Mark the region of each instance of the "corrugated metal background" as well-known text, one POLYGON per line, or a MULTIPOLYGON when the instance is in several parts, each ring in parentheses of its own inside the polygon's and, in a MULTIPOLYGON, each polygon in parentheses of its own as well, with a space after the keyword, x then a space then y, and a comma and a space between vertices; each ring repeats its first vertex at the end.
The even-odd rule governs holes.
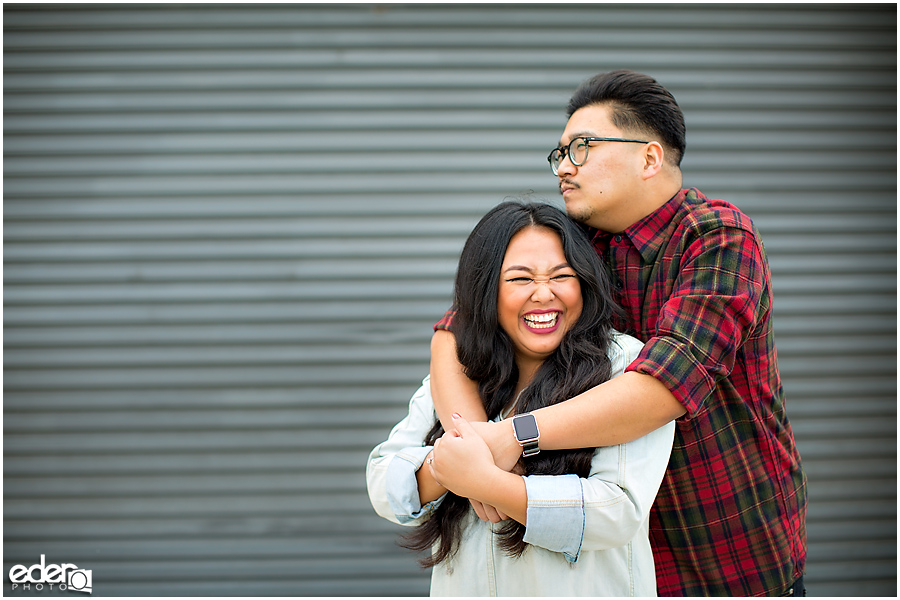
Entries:
POLYGON ((789 409, 810 482, 808 586, 812 595, 896 595, 896 5, 860 5, 152 5, 4 4, 4 571, 17 564, 69 562, 93 571, 94 595, 426 595, 428 578, 395 543, 396 528, 375 516, 365 496, 364 460, 400 416, 427 367, 431 325, 448 304, 457 253, 476 218, 506 196, 525 193, 559 202, 545 158, 565 124, 563 107, 577 83, 599 71, 624 67, 650 73, 675 93, 688 118, 685 183, 736 203, 755 219, 765 238, 774 276, 779 350, 789 409))

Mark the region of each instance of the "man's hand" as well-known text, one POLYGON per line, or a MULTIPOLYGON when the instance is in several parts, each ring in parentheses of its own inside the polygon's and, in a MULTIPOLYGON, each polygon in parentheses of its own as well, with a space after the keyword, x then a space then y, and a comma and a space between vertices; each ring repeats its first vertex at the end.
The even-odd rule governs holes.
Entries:
POLYGON ((477 515, 482 521, 489 521, 492 523, 497 523, 510 519, 506 514, 492 506, 473 499, 469 499, 471 504, 477 515))

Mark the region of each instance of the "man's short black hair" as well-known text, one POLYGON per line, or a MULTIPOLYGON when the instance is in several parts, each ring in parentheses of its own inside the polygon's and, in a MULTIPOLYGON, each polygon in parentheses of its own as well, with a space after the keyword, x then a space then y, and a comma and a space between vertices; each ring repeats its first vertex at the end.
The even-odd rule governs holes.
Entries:
POLYGON ((629 134, 641 133, 654 136, 663 146, 671 163, 679 167, 686 148, 684 116, 673 95, 653 78, 631 70, 618 70, 599 74, 583 82, 573 94, 567 107, 567 113, 569 117, 580 108, 593 105, 610 105, 613 124, 629 134))

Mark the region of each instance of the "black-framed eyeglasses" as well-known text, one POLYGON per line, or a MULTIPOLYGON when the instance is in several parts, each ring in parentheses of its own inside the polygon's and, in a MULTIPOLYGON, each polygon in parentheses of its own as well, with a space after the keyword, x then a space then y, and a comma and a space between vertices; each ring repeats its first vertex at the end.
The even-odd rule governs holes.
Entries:
POLYGON ((567 146, 555 149, 549 154, 548 159, 553 174, 558 176, 558 169, 561 162, 565 156, 568 156, 573 165, 580 166, 584 164, 587 159, 590 145, 589 142, 602 141, 637 143, 650 143, 644 140, 604 137, 596 137, 580 136, 571 140, 567 146))

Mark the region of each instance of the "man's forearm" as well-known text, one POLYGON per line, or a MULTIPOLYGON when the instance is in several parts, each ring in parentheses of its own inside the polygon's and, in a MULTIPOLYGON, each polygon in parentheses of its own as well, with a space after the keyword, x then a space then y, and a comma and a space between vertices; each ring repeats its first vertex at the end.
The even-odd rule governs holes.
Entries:
POLYGON ((451 414, 457 412, 469 421, 486 421, 487 417, 478 393, 477 385, 465 375, 457 359, 454 335, 447 331, 440 330, 435 332, 431 344, 431 390, 436 412, 446 432, 453 428, 451 414))
MULTIPOLYGON (((541 432, 540 447, 545 450, 585 448, 617 445, 638 439, 686 413, 684 408, 663 384, 651 376, 630 371, 567 401, 534 411, 541 432)), ((465 376, 456 357, 455 340, 451 332, 437 331, 432 339, 431 380, 435 409, 446 431, 452 428, 452 413, 457 412, 470 421, 485 421, 487 417, 477 393, 477 385, 465 376)), ((517 461, 521 450, 508 423, 478 425, 478 431, 487 441, 498 465, 505 469, 511 468, 517 461)))
POLYGON ((650 376, 634 372, 629 372, 614 378, 570 400, 534 412, 541 433, 540 444, 541 449, 550 450, 584 448, 617 445, 635 440, 657 429, 667 423, 685 414, 685 409, 662 383, 650 376))
MULTIPOLYGON (((647 375, 631 372, 619 376, 567 401, 534 411, 540 433, 540 449, 555 450, 611 446, 636 440, 684 414, 685 409, 661 382, 647 375)), ((511 470, 523 452, 514 436, 512 426, 506 421, 498 423, 473 424, 488 444, 498 467, 511 470)))

